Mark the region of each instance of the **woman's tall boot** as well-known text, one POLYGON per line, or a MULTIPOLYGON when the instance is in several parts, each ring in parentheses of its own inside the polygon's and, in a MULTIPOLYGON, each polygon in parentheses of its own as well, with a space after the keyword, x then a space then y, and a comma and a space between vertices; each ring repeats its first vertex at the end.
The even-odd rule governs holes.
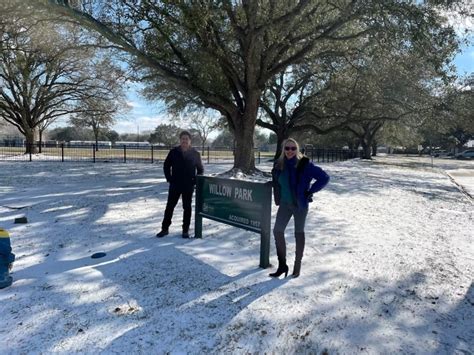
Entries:
POLYGON ((276 272, 268 274, 270 275, 268 276, 275 277, 280 277, 284 273, 286 278, 287 277, 288 271, 289 269, 286 263, 286 244, 285 240, 284 233, 276 232, 274 232, 278 261, 278 267, 276 271, 276 272))
POLYGON ((301 270, 301 265, 305 244, 305 233, 303 232, 297 232, 299 233, 295 233, 296 245, 295 259, 293 271, 292 275, 294 278, 299 277, 301 270))

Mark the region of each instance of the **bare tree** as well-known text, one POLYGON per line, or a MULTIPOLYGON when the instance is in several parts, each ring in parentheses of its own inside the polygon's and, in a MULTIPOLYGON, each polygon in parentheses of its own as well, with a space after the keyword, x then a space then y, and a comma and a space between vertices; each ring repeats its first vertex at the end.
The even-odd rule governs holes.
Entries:
POLYGON ((179 121, 181 126, 187 127, 195 133, 199 139, 201 146, 202 150, 204 151, 206 143, 210 134, 217 129, 222 127, 221 117, 217 117, 215 113, 209 110, 195 108, 192 110, 188 110, 180 115, 179 121))
POLYGON ((88 70, 93 77, 94 87, 83 95, 78 103, 77 110, 78 112, 71 117, 71 123, 78 127, 88 127, 92 129, 96 143, 96 151, 99 147, 98 142, 101 131, 110 129, 117 115, 124 112, 128 108, 125 102, 124 85, 126 78, 122 70, 107 57, 105 57, 95 63, 88 70))
POLYGON ((91 72, 94 67, 95 50, 90 48, 74 48, 80 39, 72 29, 50 23, 45 23, 40 21, 29 27, 23 26, 23 21, 14 17, 9 20, 4 19, 2 28, 0 50, 0 113, 6 121, 16 127, 25 137, 27 144, 27 152, 31 151, 36 152, 34 144, 39 132, 44 130, 50 123, 60 117, 77 113, 85 110, 79 103, 92 98, 107 97, 110 91, 110 82, 99 75, 97 71, 91 72))
POLYGON ((113 116, 116 111, 114 107, 109 107, 101 100, 94 100, 94 98, 89 98, 82 101, 81 104, 82 110, 71 118, 71 123, 78 127, 88 127, 92 129, 96 143, 96 150, 99 150, 98 145, 99 135, 102 129, 108 129, 114 122, 114 118, 113 116))

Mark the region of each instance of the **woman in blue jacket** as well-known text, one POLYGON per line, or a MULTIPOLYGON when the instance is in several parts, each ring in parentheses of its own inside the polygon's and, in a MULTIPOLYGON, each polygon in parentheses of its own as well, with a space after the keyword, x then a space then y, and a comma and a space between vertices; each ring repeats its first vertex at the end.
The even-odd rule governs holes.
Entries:
POLYGON ((295 226, 296 252, 293 273, 293 277, 297 277, 300 275, 301 265, 305 243, 305 234, 304 230, 309 202, 312 202, 312 194, 321 190, 329 182, 329 176, 320 168, 316 166, 305 156, 300 151, 297 141, 291 138, 287 138, 282 145, 282 153, 280 157, 276 162, 272 172, 274 197, 276 205, 279 206, 273 231, 275 239, 278 261, 278 269, 269 275, 273 277, 278 277, 283 274, 288 275, 288 267, 286 263, 286 243, 284 233, 290 219, 293 215, 295 226), (312 184, 313 179, 316 181, 312 184))

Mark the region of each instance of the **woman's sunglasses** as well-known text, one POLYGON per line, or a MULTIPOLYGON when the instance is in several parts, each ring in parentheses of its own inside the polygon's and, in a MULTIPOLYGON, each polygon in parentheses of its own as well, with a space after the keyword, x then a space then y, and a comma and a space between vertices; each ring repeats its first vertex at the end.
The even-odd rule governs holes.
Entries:
POLYGON ((284 147, 285 151, 291 151, 289 150, 293 151, 296 151, 297 148, 296 147, 292 147, 286 146, 284 147))

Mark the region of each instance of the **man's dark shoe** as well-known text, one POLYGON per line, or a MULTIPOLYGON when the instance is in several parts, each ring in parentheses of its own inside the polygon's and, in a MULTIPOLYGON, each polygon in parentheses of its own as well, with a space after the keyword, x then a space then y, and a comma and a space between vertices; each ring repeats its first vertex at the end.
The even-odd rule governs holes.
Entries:
POLYGON ((168 230, 161 230, 160 232, 156 234, 156 237, 160 238, 165 236, 169 234, 168 230))
POLYGON ((182 238, 183 238, 187 239, 191 237, 190 236, 188 232, 184 231, 182 233, 182 238))

